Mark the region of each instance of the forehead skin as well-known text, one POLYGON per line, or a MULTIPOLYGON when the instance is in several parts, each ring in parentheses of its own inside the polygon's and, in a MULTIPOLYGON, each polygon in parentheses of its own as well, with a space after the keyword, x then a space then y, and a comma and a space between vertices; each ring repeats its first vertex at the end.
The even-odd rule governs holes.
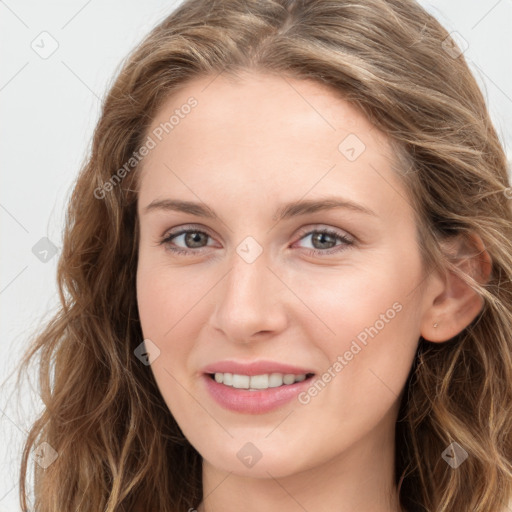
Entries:
POLYGON ((250 73, 238 81, 222 76, 201 78, 191 82, 183 89, 169 97, 158 112, 147 134, 151 134, 162 123, 168 122, 171 115, 193 96, 198 104, 167 134, 163 132, 161 141, 152 135, 157 144, 142 161, 139 178, 146 193, 151 186, 158 193, 161 189, 154 183, 144 183, 145 172, 150 166, 160 170, 162 161, 177 172, 177 166, 187 169, 188 177, 195 182, 206 176, 211 186, 229 186, 234 193, 238 183, 249 179, 262 184, 267 173, 284 185, 292 178, 297 188, 305 193, 311 188, 328 190, 342 172, 345 185, 355 180, 368 162, 377 168, 368 170, 376 186, 365 190, 374 206, 381 207, 384 181, 388 181, 391 194, 402 186, 397 177, 388 172, 393 156, 385 135, 374 126, 355 108, 326 86, 309 80, 296 80, 270 75, 250 73), (340 151, 337 146, 351 133, 356 134, 366 147, 358 159, 351 163, 340 151), (230 184, 225 183, 225 172, 236 161, 236 173, 230 175, 230 184), (322 178, 335 163, 335 169, 322 178))

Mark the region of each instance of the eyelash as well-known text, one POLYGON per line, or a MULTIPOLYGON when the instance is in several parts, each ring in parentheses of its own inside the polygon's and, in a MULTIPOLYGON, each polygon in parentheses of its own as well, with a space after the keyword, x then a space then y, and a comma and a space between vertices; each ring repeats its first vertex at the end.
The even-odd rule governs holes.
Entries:
MULTIPOLYGON (((343 251, 349 246, 354 245, 354 240, 331 229, 324 228, 322 229, 315 229, 302 233, 299 239, 300 241, 307 236, 317 233, 329 235, 336 239, 341 240, 342 244, 337 245, 332 248, 323 250, 319 249, 305 249, 310 255, 323 256, 343 251), (341 248, 340 246, 345 246, 341 248)), ((181 235, 191 233, 200 233, 212 238, 208 233, 199 229, 192 228, 188 229, 184 229, 178 232, 169 234, 162 239, 159 243, 159 245, 165 245, 167 249, 173 252, 173 253, 188 256, 192 253, 200 251, 206 247, 195 249, 187 249, 171 246, 171 241, 175 238, 181 235)))

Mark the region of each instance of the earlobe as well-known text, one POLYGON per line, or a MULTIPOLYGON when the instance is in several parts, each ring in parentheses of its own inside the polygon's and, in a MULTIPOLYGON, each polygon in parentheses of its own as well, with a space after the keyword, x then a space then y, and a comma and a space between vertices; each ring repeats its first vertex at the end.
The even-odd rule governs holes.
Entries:
POLYGON ((446 257, 447 265, 442 280, 441 292, 438 285, 436 292, 429 299, 430 303, 422 319, 421 334, 424 339, 433 342, 441 342, 449 340, 465 329, 478 315, 483 310, 484 300, 471 286, 470 281, 483 285, 487 283, 491 275, 492 263, 490 256, 478 235, 474 234, 465 237, 462 235, 440 244, 446 257), (460 274, 467 275, 468 283, 460 274))

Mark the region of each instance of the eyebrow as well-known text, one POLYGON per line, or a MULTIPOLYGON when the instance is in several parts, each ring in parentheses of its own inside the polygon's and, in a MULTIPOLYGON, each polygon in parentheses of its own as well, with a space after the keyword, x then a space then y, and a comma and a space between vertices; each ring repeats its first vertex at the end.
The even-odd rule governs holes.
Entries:
MULTIPOLYGON (((317 212, 341 208, 374 216, 378 216, 375 212, 363 205, 338 197, 328 197, 324 199, 312 200, 297 200, 280 206, 275 213, 273 217, 274 220, 280 221, 301 215, 310 214, 317 212)), ((173 199, 162 199, 153 201, 144 208, 143 213, 157 210, 172 211, 176 211, 191 214, 200 217, 219 220, 215 212, 203 203, 173 199)))

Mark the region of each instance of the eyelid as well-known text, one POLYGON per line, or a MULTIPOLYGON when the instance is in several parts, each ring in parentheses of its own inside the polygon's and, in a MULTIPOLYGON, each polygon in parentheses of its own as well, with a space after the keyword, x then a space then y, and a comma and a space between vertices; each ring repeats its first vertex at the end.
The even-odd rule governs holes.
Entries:
MULTIPOLYGON (((301 228, 299 230, 293 237, 301 237, 315 230, 328 230, 342 233, 355 242, 359 240, 353 234, 346 230, 341 228, 332 226, 325 224, 315 224, 311 224, 301 228)), ((206 226, 197 224, 186 224, 175 228, 167 229, 161 237, 163 239, 182 233, 183 231, 197 229, 197 231, 203 232, 214 238, 210 230, 206 226)))
POLYGON ((197 224, 185 224, 174 228, 166 229, 163 234, 160 238, 163 239, 167 238, 171 236, 177 235, 185 231, 189 231, 196 230, 199 232, 203 232, 208 235, 212 238, 215 238, 210 230, 206 226, 197 224))
POLYGON ((312 224, 300 229, 297 235, 300 239, 305 235, 309 234, 313 231, 327 231, 331 232, 337 236, 344 237, 354 242, 358 241, 357 237, 356 237, 346 230, 336 227, 324 224, 312 224))

